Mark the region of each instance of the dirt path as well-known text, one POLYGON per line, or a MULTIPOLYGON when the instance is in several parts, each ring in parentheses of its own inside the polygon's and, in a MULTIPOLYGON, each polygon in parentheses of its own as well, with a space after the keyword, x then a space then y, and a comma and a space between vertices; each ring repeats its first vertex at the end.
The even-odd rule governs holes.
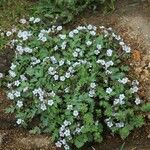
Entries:
MULTIPOLYGON (((112 27, 116 31, 124 38, 126 42, 130 44, 133 50, 133 59, 132 64, 136 75, 141 82, 142 87, 141 94, 143 91, 143 97, 145 101, 150 101, 150 12, 150 4, 142 3, 131 3, 131 0, 122 0, 118 4, 118 8, 114 13, 110 15, 104 16, 99 12, 92 14, 89 13, 83 14, 83 17, 77 18, 77 22, 74 25, 86 23, 86 24, 90 23, 98 26, 103 25, 108 27, 112 27)), ((48 150, 54 149, 50 140, 49 136, 45 135, 30 135, 27 130, 21 129, 16 126, 14 116, 4 114, 4 109, 9 105, 9 101, 6 98, 4 91, 0 90, 0 150, 29 150, 29 149, 33 150, 37 149, 44 150, 48 150)), ((124 141, 117 137, 118 136, 107 135, 103 143, 94 145, 89 145, 83 150, 91 150, 95 148, 95 150, 119 150, 125 141, 124 150, 150 150, 150 124, 148 120, 146 125, 140 129, 139 129, 134 132, 124 141)))

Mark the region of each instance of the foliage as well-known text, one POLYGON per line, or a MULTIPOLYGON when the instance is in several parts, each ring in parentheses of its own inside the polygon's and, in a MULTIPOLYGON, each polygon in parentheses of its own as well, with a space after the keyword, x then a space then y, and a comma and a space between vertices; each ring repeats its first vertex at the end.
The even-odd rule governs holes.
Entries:
POLYGON ((15 113, 17 120, 17 124, 25 127, 29 124, 36 118, 40 119, 31 132, 32 133, 40 133, 45 132, 50 134, 58 147, 62 146, 67 150, 73 145, 79 148, 91 141, 101 142, 103 138, 102 136, 103 130, 119 134, 123 139, 127 137, 132 129, 143 126, 143 117, 139 112, 144 109, 148 110, 148 105, 141 109, 142 101, 138 95, 138 86, 139 84, 137 80, 132 81, 126 76, 129 72, 129 67, 122 61, 129 58, 131 49, 124 42, 122 38, 114 33, 111 28, 97 27, 92 25, 84 26, 79 26, 71 31, 66 31, 62 29, 62 26, 56 26, 48 27, 38 18, 31 17, 27 22, 24 18, 20 20, 20 28, 12 31, 7 31, 3 34, 10 39, 9 45, 15 50, 16 54, 12 64, 11 65, 7 79, 7 86, 9 90, 7 94, 8 98, 12 101, 12 106, 6 110, 9 113, 15 113))
POLYGON ((96 8, 101 6, 105 11, 107 8, 107 11, 111 9, 111 10, 114 9, 114 4, 116 0, 82 0, 41 0, 35 8, 35 13, 39 15, 43 14, 42 15, 42 16, 45 15, 45 17, 53 20, 54 17, 57 23, 67 23, 74 19, 74 16, 79 15, 79 13, 86 9, 87 8, 96 9, 96 8))

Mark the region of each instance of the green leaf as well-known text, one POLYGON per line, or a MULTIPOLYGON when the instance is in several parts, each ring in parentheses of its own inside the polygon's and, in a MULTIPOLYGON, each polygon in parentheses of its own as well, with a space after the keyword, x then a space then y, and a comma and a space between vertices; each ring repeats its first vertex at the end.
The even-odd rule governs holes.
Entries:
POLYGON ((150 110, 150 103, 147 103, 143 105, 141 109, 141 110, 145 112, 149 112, 150 110))
POLYGON ((40 128, 36 126, 37 127, 33 127, 35 128, 29 131, 31 134, 40 134, 41 133, 41 129, 40 128))
POLYGON ((122 139, 125 139, 130 133, 129 129, 127 127, 123 127, 125 128, 120 129, 119 133, 122 139))
POLYGON ((5 112, 8 113, 14 113, 15 109, 16 108, 12 106, 10 107, 5 109, 5 112))

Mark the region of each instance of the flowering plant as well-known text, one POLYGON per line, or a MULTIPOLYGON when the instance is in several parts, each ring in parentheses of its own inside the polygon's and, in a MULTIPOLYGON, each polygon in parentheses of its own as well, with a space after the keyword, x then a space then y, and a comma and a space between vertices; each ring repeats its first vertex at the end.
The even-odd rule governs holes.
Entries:
POLYGON ((126 138, 133 129, 143 125, 143 119, 142 115, 138 114, 142 102, 137 93, 139 84, 137 80, 132 80, 125 75, 129 73, 129 67, 124 63, 121 62, 128 58, 131 50, 130 47, 125 44, 122 38, 114 33, 111 28, 97 27, 92 25, 80 26, 70 31, 64 31, 61 26, 51 26, 53 27, 43 29, 43 22, 38 18, 31 17, 28 21, 24 19, 20 19, 20 29, 16 29, 12 34, 12 31, 8 31, 4 34, 11 39, 10 43, 16 54, 9 71, 8 82, 7 86, 9 90, 7 94, 8 98, 12 101, 12 106, 6 110, 16 114, 17 124, 26 127, 33 119, 37 117, 40 119, 32 131, 34 133, 38 132, 39 133, 43 132, 50 133, 57 147, 64 147, 66 150, 70 148, 72 144, 79 148, 83 146, 85 143, 93 141, 100 142, 102 141, 102 137, 103 127, 111 132, 120 134, 121 138, 126 138))

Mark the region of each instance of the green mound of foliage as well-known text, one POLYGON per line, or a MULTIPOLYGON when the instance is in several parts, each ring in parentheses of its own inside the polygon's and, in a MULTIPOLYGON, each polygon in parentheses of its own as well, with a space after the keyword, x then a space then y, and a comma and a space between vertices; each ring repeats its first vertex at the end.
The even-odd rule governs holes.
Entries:
MULTIPOLYGON (((97 27, 92 25, 80 26, 70 31, 66 31, 62 29, 62 26, 56 26, 46 27, 43 23, 40 18, 31 17, 29 20, 21 19, 19 27, 6 32, 0 35, 11 41, 8 44, 16 54, 9 71, 9 75, 7 76, 8 98, 12 101, 12 105, 7 111, 15 114, 17 120, 17 124, 25 127, 29 124, 31 124, 35 117, 39 119, 39 120, 31 131, 33 133, 49 133, 54 141, 57 147, 63 147, 67 150, 71 148, 73 144, 78 148, 82 147, 88 142, 101 142, 103 138, 103 133, 107 130, 110 132, 119 134, 123 139, 126 138, 132 129, 143 126, 144 120, 140 112, 149 110, 149 104, 142 106, 144 102, 138 97, 139 82, 127 76, 129 73, 129 66, 124 62, 129 58, 131 50, 129 46, 126 45, 120 36, 113 32, 111 28, 97 27)), ((3 78, 3 74, 0 74, 0 78, 3 78)))

